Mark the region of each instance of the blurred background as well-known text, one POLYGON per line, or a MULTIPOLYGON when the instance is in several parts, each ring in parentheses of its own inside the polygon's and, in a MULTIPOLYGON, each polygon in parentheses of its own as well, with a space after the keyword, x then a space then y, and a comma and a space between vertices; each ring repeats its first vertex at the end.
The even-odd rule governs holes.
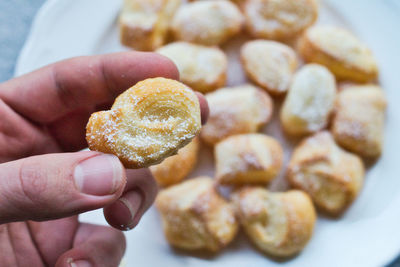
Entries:
MULTIPOLYGON (((2 82, 12 78, 16 61, 19 53, 25 41, 30 29, 33 18, 38 10, 45 1, 46 0, 0 0, 0 82, 2 82)), ((381 0, 391 4, 395 8, 400 8, 400 0, 381 0)), ((391 263, 387 265, 391 267, 400 266, 400 256, 391 263)))

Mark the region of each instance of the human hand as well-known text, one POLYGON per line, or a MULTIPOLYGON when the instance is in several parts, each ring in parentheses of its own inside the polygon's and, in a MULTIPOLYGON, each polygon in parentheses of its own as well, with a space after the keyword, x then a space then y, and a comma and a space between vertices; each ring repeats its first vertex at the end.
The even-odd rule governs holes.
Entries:
MULTIPOLYGON (((75 58, 51 65, 34 72, 0 84, 0 224, 0 266, 55 266, 59 267, 100 266, 117 266, 125 250, 125 239, 120 231, 108 227, 79 223, 77 214, 93 209, 104 208, 104 214, 109 224, 120 230, 133 229, 145 211, 151 206, 157 191, 156 183, 147 169, 133 170, 125 170, 117 157, 92 151, 74 152, 86 147, 85 134, 85 127, 90 114, 97 110, 108 109, 116 96, 137 82, 146 78, 162 76, 174 79, 178 79, 178 72, 173 63, 164 57, 151 53, 128 52, 100 56, 75 58)), ((208 107, 203 97, 199 95, 202 112, 202 119, 206 120, 208 113, 208 107)))

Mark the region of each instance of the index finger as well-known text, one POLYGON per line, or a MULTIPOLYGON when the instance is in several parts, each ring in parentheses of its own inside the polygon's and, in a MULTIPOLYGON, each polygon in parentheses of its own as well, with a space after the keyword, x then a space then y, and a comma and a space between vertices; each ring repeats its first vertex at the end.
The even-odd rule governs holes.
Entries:
POLYGON ((179 79, 179 73, 174 63, 165 57, 155 53, 137 52, 131 52, 118 53, 96 56, 78 57, 56 63, 33 72, 11 80, 0 85, 0 98, 16 111, 32 121, 42 124, 53 122, 79 108, 93 106, 111 101, 122 92, 143 79, 154 77, 164 77, 174 79, 179 79))

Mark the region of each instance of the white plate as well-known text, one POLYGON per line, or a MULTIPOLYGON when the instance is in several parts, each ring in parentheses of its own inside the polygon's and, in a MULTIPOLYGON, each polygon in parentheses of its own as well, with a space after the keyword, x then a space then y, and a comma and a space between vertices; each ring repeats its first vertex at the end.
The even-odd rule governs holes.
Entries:
MULTIPOLYGON (((279 265, 294 266, 381 266, 391 261, 400 252, 400 181, 398 164, 400 132, 400 75, 398 71, 398 65, 400 61, 400 35, 396 33, 400 25, 400 6, 396 0, 351 0, 326 0, 323 5, 320 23, 338 24, 350 29, 371 47, 379 63, 381 72, 380 79, 389 101, 387 117, 384 154, 381 158, 368 172, 365 185, 360 196, 340 220, 319 218, 314 236, 309 244, 299 256, 291 260, 281 263, 274 262, 253 249, 246 239, 241 235, 221 254, 213 258, 209 258, 177 252, 170 248, 164 239, 156 212, 153 208, 144 216, 139 226, 126 234, 128 244, 125 260, 127 266, 271 266, 279 265)), ((127 50, 119 44, 116 20, 121 2, 114 0, 50 0, 42 8, 35 19, 30 35, 18 60, 15 74, 20 75, 50 63, 73 56, 97 54, 116 51, 127 50)), ((101 211, 97 211, 83 214, 82 221, 105 224, 101 211)), ((203 159, 192 176, 203 173, 212 174, 211 159, 203 159)), ((242 83, 243 75, 229 75, 229 84, 242 83)), ((273 125, 265 128, 266 133, 275 134, 276 129, 273 125)), ((240 71, 240 67, 235 64, 230 73, 240 71)))

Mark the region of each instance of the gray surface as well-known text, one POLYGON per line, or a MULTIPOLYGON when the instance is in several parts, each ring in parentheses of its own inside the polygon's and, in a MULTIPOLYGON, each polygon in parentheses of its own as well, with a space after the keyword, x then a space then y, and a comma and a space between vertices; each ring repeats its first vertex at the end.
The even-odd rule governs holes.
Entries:
POLYGON ((45 0, 0 0, 0 82, 10 79, 13 75, 15 63, 18 55, 26 39, 30 26, 32 20, 37 10, 45 0))
MULTIPOLYGON (((38 9, 45 0, 0 0, 0 82, 2 82, 12 78, 17 57, 24 43, 30 28, 32 20, 38 9)), ((400 256, 393 263, 387 266, 394 267, 400 267, 400 256)), ((392 1, 397 4, 399 2, 392 1)))

